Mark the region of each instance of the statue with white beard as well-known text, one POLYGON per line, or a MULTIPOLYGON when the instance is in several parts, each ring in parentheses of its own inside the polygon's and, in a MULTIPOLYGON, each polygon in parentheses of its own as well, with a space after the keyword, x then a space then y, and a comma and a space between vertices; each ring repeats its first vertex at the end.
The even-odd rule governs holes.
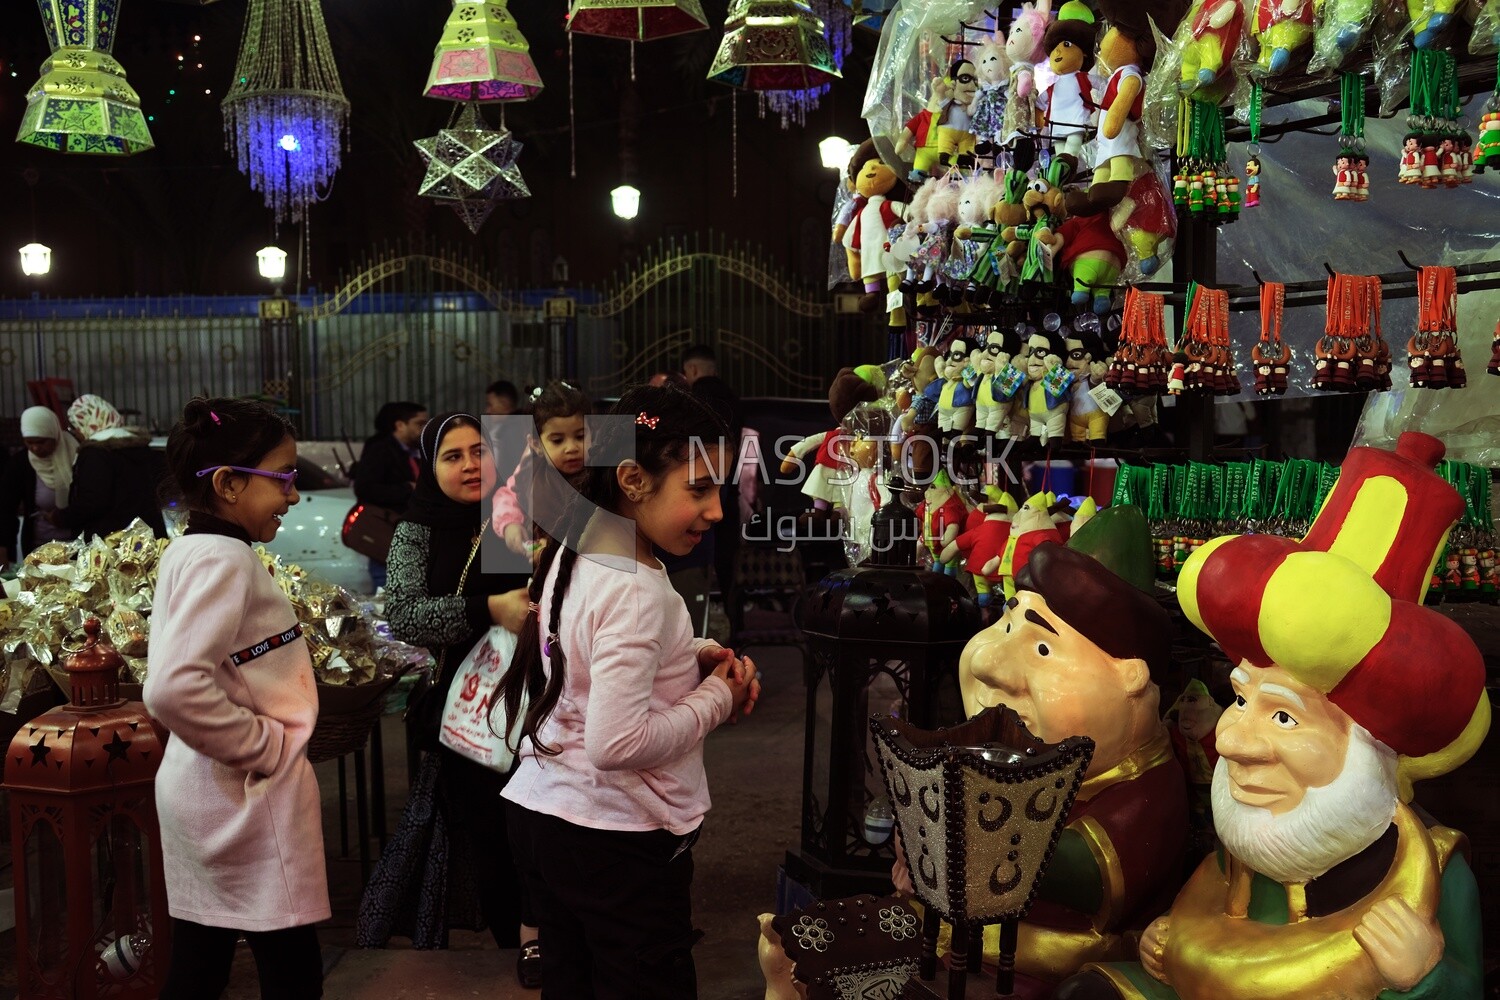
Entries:
POLYGON ((1482 945, 1477 888, 1461 833, 1438 825, 1411 805, 1413 781, 1450 772, 1474 754, 1489 728, 1489 708, 1480 653, 1459 626, 1420 605, 1434 558, 1464 507, 1456 492, 1431 471, 1444 447, 1430 436, 1407 433, 1393 453, 1367 448, 1351 449, 1337 485, 1302 542, 1262 534, 1215 538, 1192 556, 1179 579, 1179 599, 1186 614, 1239 664, 1230 675, 1236 698, 1218 722, 1212 796, 1215 827, 1224 849, 1204 859, 1165 915, 1152 922, 1141 938, 1138 963, 1093 964, 1058 988, 1057 1000, 1124 998, 1204 1000, 1477 998, 1481 995, 1482 945))

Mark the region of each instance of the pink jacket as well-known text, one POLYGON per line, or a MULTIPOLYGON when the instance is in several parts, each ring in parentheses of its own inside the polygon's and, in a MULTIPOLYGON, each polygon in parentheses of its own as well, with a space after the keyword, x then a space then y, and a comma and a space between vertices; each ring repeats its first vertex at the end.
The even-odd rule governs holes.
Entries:
MULTIPOLYGON (((650 567, 618 558, 580 556, 561 608, 559 637, 569 670, 556 708, 540 734, 543 742, 561 749, 557 757, 538 758, 530 741, 525 742, 519 766, 501 795, 520 806, 590 828, 627 831, 668 830, 681 836, 699 827, 711 804, 701 752, 706 735, 729 717, 734 704, 728 686, 719 678, 700 679, 697 652, 712 641, 694 638, 687 610, 660 563, 650 567)), ((556 563, 540 600, 544 622, 550 613, 556 563)))
POLYGON ((318 700, 309 653, 292 607, 247 543, 222 534, 191 534, 173 541, 162 556, 154 604, 145 701, 149 712, 172 732, 155 784, 170 915, 201 924, 257 932, 315 923, 331 916, 324 858, 319 789, 305 749, 318 716, 318 700))

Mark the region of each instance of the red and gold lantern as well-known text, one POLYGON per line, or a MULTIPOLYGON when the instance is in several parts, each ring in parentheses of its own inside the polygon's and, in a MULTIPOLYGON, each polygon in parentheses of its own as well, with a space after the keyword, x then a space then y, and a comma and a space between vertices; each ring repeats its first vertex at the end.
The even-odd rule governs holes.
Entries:
POLYGON ((16 945, 19 991, 24 998, 147 1000, 158 996, 167 968, 170 929, 153 784, 167 735, 140 704, 119 698, 120 655, 101 635, 98 619, 87 620, 84 641, 65 660, 72 687, 71 701, 24 724, 11 742, 5 760, 4 785, 9 792, 16 905, 16 945))

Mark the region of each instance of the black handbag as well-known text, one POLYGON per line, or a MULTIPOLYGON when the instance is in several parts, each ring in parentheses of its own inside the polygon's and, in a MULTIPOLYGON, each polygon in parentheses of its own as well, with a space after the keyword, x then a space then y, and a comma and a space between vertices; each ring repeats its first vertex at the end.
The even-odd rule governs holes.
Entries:
POLYGON ((341 533, 342 543, 360 554, 382 564, 386 563, 395 531, 403 516, 400 512, 381 506, 357 502, 345 516, 341 533))

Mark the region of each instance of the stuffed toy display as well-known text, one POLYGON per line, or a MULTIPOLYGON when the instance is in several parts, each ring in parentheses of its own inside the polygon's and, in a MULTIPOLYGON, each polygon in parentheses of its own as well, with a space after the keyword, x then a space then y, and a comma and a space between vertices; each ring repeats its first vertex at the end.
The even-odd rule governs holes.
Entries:
POLYGON ((860 303, 863 310, 872 311, 884 304, 887 285, 886 261, 889 228, 905 217, 907 193, 904 182, 881 159, 872 140, 866 140, 856 149, 849 163, 848 174, 856 195, 834 227, 833 242, 840 243, 846 248, 850 276, 863 283, 865 294, 860 303))
POLYGON ((973 157, 975 142, 969 108, 977 96, 979 79, 975 65, 965 57, 953 62, 945 76, 932 80, 929 100, 925 108, 906 123, 895 144, 895 151, 903 157, 908 150, 914 150, 912 174, 915 179, 943 173, 948 167, 963 165, 960 157, 973 157))
POLYGON ((1065 153, 1077 159, 1081 157, 1085 135, 1092 128, 1097 105, 1094 99, 1095 79, 1089 72, 1095 61, 1096 24, 1094 14, 1082 0, 1067 0, 1059 10, 1058 20, 1048 27, 1043 43, 1048 53, 1048 66, 1054 77, 1051 83, 1039 92, 1036 104, 1038 126, 1050 141, 1054 155, 1065 153))

